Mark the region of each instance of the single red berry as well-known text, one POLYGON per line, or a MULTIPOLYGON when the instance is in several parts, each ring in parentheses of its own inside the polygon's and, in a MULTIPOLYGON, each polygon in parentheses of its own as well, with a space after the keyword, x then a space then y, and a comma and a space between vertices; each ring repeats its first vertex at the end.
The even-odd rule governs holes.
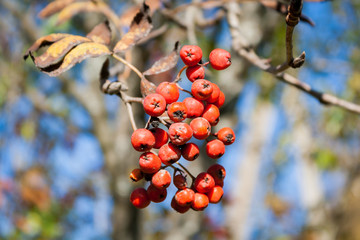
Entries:
POLYGON ((203 112, 202 117, 206 119, 210 124, 211 126, 215 126, 219 122, 220 112, 218 108, 213 104, 208 104, 205 108, 203 112))
POLYGON ((202 140, 207 138, 211 133, 211 128, 210 124, 206 119, 202 117, 200 117, 193 119, 190 123, 190 127, 192 128, 193 132, 193 136, 197 139, 202 140))
POLYGON ((224 192, 223 193, 223 188, 220 186, 216 186, 210 190, 206 195, 207 195, 210 203, 216 203, 220 202, 220 201, 222 197, 224 192))
POLYGON ((195 81, 194 81, 191 88, 191 91, 194 97, 199 100, 205 100, 211 96, 213 89, 213 88, 210 81, 203 79, 199 79, 195 81))
POLYGON ((191 206, 195 211, 201 211, 205 209, 208 205, 209 204, 209 200, 207 196, 208 195, 206 195, 202 193, 195 193, 194 201, 193 202, 191 206))
POLYGON ((169 104, 177 101, 179 97, 179 90, 176 84, 174 83, 167 82, 163 82, 159 84, 156 89, 156 93, 160 94, 161 95, 165 98, 167 104, 169 104))
POLYGON ((142 171, 140 170, 142 169, 137 168, 135 169, 133 169, 129 176, 132 181, 137 182, 141 180, 142 178, 143 180, 144 175, 142 171))
POLYGON ((221 129, 216 133, 218 139, 224 143, 225 145, 229 145, 233 143, 235 140, 235 135, 234 131, 230 128, 229 127, 225 127, 221 129))
POLYGON ((176 145, 172 143, 169 143, 164 145, 160 148, 158 153, 162 163, 166 165, 170 165, 174 163, 180 159, 181 157, 181 152, 180 148, 176 145))
POLYGON ((183 102, 185 105, 187 109, 187 117, 190 118, 200 117, 201 116, 203 112, 205 107, 204 108, 204 104, 201 100, 195 99, 197 98, 188 97, 183 100, 183 102))
POLYGON ((154 185, 157 188, 162 189, 166 188, 170 185, 171 181, 171 177, 170 173, 166 170, 164 169, 162 169, 160 170, 154 174, 151 181, 153 186, 154 185))
POLYGON ((174 176, 173 182, 175 186, 176 187, 180 190, 185 189, 187 186, 186 177, 181 174, 178 174, 174 176))
POLYGON ((153 202, 157 203, 161 202, 165 200, 167 196, 167 192, 166 188, 162 189, 160 189, 151 184, 150 184, 148 188, 147 189, 147 194, 150 200, 153 202))
POLYGON ((219 97, 213 104, 219 108, 220 108, 224 105, 225 101, 225 96, 223 92, 221 90, 219 96, 219 97))
POLYGON ((162 146, 168 142, 169 138, 168 133, 164 130, 160 128, 152 128, 154 129, 150 129, 150 130, 155 138, 155 143, 153 147, 154 148, 158 149, 162 146))
POLYGON ((175 122, 180 122, 187 118, 187 110, 186 105, 182 102, 175 102, 168 105, 167 112, 168 115, 171 120, 175 122))
POLYGON ((173 123, 169 128, 169 133, 170 139, 172 143, 178 145, 182 145, 184 144, 191 139, 193 132, 191 128, 188 124, 184 123, 173 123))
POLYGON ((226 175, 226 171, 224 167, 222 165, 218 164, 213 164, 208 168, 207 173, 208 173, 213 177, 215 181, 215 185, 217 185, 222 186, 223 184, 224 179, 226 175))
POLYGON ((209 60, 212 67, 217 70, 221 70, 225 69, 231 65, 231 57, 230 53, 223 49, 216 49, 212 50, 209 56, 209 60))
POLYGON ((194 184, 194 186, 197 192, 204 193, 208 192, 215 186, 215 182, 212 176, 206 172, 201 172, 203 173, 199 173, 199 174, 196 178, 194 184))
POLYGON ((213 103, 217 101, 220 95, 220 89, 215 83, 211 83, 212 87, 213 87, 213 91, 209 98, 206 99, 206 102, 211 103, 213 103))
POLYGON ((183 145, 181 150, 182 154, 182 155, 186 160, 191 161, 195 160, 199 155, 200 154, 199 149, 199 147, 194 143, 185 143, 187 144, 183 145))
POLYGON ((206 152, 209 157, 214 159, 219 158, 225 153, 225 146, 223 142, 217 139, 215 139, 210 141, 209 141, 206 146, 206 152))
POLYGON ((161 161, 159 157, 155 154, 151 152, 146 152, 142 154, 139 159, 139 165, 142 172, 147 173, 154 173, 158 171, 160 169, 161 165, 161 161))
POLYGON ((176 192, 175 197, 175 201, 179 204, 177 205, 184 206, 190 206, 194 200, 195 194, 195 193, 192 189, 186 188, 187 189, 180 190, 176 192))
POLYGON ((186 70, 186 75, 188 79, 192 82, 193 82, 198 79, 204 79, 205 75, 205 71, 203 67, 198 65, 194 65, 196 66, 188 67, 186 70))
POLYGON ((185 64, 189 66, 193 66, 200 62, 200 61, 202 57, 202 51, 200 47, 195 45, 186 45, 182 47, 180 51, 180 56, 182 60, 184 63, 185 64))
POLYGON ((137 188, 131 193, 130 198, 131 203, 137 208, 141 209, 146 207, 150 204, 150 200, 148 194, 147 196, 147 191, 143 188, 137 188))
POLYGON ((143 106, 145 111, 148 115, 156 117, 161 115, 165 112, 166 106, 166 102, 165 98, 162 95, 155 93, 147 95, 144 99, 143 104, 143 106))
POLYGON ((180 213, 184 213, 187 212, 190 208, 190 206, 181 206, 176 202, 175 197, 175 195, 172 199, 171 203, 171 207, 176 211, 180 213))
POLYGON ((155 138, 152 133, 149 130, 142 128, 134 131, 131 137, 131 143, 135 150, 143 152, 151 150, 151 149, 155 144, 155 138))

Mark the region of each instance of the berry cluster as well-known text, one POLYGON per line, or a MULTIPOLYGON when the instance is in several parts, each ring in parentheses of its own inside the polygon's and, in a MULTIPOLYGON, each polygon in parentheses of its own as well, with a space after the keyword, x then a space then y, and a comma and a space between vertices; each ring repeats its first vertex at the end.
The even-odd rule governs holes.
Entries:
POLYGON ((201 140, 206 140, 206 154, 213 159, 220 158, 225 152, 225 145, 232 144, 235 140, 235 135, 232 129, 227 127, 221 129, 215 133, 211 133, 212 127, 218 124, 220 115, 219 108, 225 103, 225 95, 216 84, 204 79, 205 75, 204 66, 210 64, 215 70, 222 70, 231 65, 231 58, 230 53, 222 49, 216 49, 211 52, 207 63, 202 63, 202 51, 199 46, 187 45, 180 49, 180 57, 186 65, 179 74, 186 69, 186 76, 192 83, 191 92, 183 90, 193 95, 178 103, 179 89, 184 90, 175 82, 162 82, 156 89, 156 93, 147 95, 143 101, 143 106, 146 113, 151 116, 151 120, 162 123, 167 127, 168 131, 159 128, 157 124, 147 124, 146 128, 138 129, 133 132, 131 139, 132 145, 136 151, 143 152, 139 159, 139 167, 131 172, 130 177, 134 182, 143 179, 151 182, 148 188, 138 188, 133 191, 130 197, 132 204, 138 208, 145 208, 152 202, 162 202, 167 196, 167 188, 172 182, 178 189, 171 202, 171 207, 178 212, 183 213, 191 208, 198 211, 206 208, 209 203, 217 203, 222 199, 224 179, 226 175, 224 167, 219 164, 214 164, 205 172, 201 172, 195 178, 179 161, 181 156, 188 161, 194 161, 199 155, 199 149, 198 145, 189 141, 192 137, 201 140), (174 171, 173 178, 165 168, 172 167, 174 171), (192 183, 188 186, 187 176, 191 177, 192 183), (175 162, 181 169, 174 166, 175 162))

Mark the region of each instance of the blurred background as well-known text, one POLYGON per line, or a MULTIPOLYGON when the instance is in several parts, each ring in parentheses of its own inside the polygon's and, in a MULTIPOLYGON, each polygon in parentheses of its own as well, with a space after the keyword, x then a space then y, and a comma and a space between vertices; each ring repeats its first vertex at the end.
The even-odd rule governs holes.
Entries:
MULTIPOLYGON (((136 210, 129 202, 130 191, 144 183, 132 183, 128 177, 132 169, 137 167, 139 154, 132 149, 130 142, 131 128, 124 105, 118 97, 103 94, 99 89, 99 72, 105 58, 88 59, 57 78, 50 77, 36 69, 31 60, 23 61, 23 55, 36 39, 49 34, 59 32, 85 36, 94 26, 105 19, 102 14, 95 12, 83 12, 58 25, 58 14, 45 19, 38 18, 38 14, 50 1, 0 0, 0 116, 0 239, 272 239, 276 240, 309 239, 360 239, 360 161, 359 116, 340 108, 324 106, 315 99, 263 72, 240 57, 233 49, 234 44, 227 17, 230 8, 236 12, 239 30, 259 55, 277 64, 285 60, 285 16, 259 2, 225 3, 220 7, 201 7, 200 0, 169 15, 166 11, 192 1, 149 1, 155 30, 160 29, 159 34, 131 49, 132 63, 143 72, 157 60, 171 51, 176 40, 183 44, 198 44, 203 50, 205 60, 212 49, 219 47, 232 52, 232 66, 218 73, 210 68, 206 74, 208 79, 217 83, 226 96, 225 106, 221 110, 221 120, 216 130, 227 125, 235 130, 237 139, 233 145, 227 146, 225 155, 217 161, 227 169, 223 199, 220 204, 212 204, 203 212, 190 211, 182 215, 170 209, 170 200, 176 189, 171 186, 165 202, 151 205, 143 210, 136 210)), ((332 94, 359 104, 360 80, 360 3, 356 0, 304 2, 303 13, 314 22, 315 26, 302 22, 295 28, 294 37, 295 54, 306 51, 306 61, 302 69, 286 71, 320 91, 332 94)), ((143 1, 105 1, 123 20, 122 28, 126 31, 137 7, 143 1)), ((199 160, 185 164, 195 173, 203 171, 216 161, 206 158, 204 152, 199 160)), ((176 69, 150 78, 155 83, 172 80, 183 65, 180 60, 176 69)), ((129 95, 140 96, 138 76, 131 74, 128 79, 129 95)), ((133 104, 137 126, 144 126, 146 118, 140 104, 133 104)), ((180 83, 185 89, 190 87, 184 75, 180 83)))

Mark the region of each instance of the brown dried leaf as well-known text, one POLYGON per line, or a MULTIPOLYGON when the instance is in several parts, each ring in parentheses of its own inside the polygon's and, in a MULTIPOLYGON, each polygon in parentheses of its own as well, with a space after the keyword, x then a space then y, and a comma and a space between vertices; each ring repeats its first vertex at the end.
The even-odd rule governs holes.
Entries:
POLYGON ((107 45, 109 45, 111 40, 111 31, 108 20, 102 23, 94 27, 94 29, 86 36, 90 39, 95 42, 107 45))
POLYGON ((101 10, 100 9, 97 5, 97 4, 91 1, 86 1, 88 2, 75 2, 67 6, 63 9, 61 11, 58 16, 58 19, 57 24, 59 25, 63 23, 71 18, 81 12, 98 12, 101 10))
POLYGON ((142 8, 134 18, 131 24, 130 29, 115 46, 114 51, 116 53, 123 53, 125 52, 134 45, 140 40, 148 35, 153 27, 151 23, 151 19, 149 15, 149 6, 144 3, 142 8))
MULTIPOLYGON (((121 15, 120 20, 121 25, 124 26, 129 26, 138 12, 141 10, 141 6, 135 6, 130 8, 121 15)), ((150 16, 152 16, 155 11, 161 7, 161 1, 159 0, 147 0, 146 3, 149 6, 150 10, 150 16)))
POLYGON ((147 75, 153 75, 161 73, 167 71, 176 66, 177 62, 178 62, 179 54, 178 50, 179 46, 179 42, 176 42, 173 51, 167 56, 163 57, 154 63, 150 69, 147 70, 142 74, 147 75))
POLYGON ((76 64, 88 58, 98 57, 100 56, 109 55, 112 53, 111 52, 105 45, 93 42, 87 42, 81 44, 77 46, 68 53, 61 62, 58 63, 45 68, 41 68, 40 70, 46 73, 50 76, 57 76, 73 67, 76 64))
POLYGON ((145 97, 150 94, 155 93, 156 87, 156 85, 144 78, 142 78, 140 84, 140 88, 142 96, 145 97))
POLYGON ((38 15, 41 18, 46 18, 53 15, 54 14, 60 11, 68 5, 77 0, 55 0, 47 5, 38 15))
POLYGON ((37 57, 35 57, 34 61, 35 65, 39 68, 44 68, 54 64, 60 61, 71 49, 80 44, 86 42, 90 42, 91 40, 85 37, 79 36, 71 35, 67 37, 60 40, 53 44, 41 55, 37 57))
POLYGON ((23 57, 24 57, 24 60, 26 60, 31 52, 37 51, 40 48, 45 46, 50 45, 66 37, 70 36, 72 35, 68 34, 56 33, 57 34, 52 34, 42 37, 35 41, 35 42, 26 52, 23 57))

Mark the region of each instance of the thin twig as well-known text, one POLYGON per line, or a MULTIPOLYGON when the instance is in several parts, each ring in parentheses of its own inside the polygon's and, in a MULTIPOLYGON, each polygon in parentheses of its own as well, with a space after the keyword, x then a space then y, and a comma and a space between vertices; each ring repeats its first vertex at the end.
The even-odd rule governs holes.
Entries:
POLYGON ((181 80, 181 76, 182 72, 188 68, 188 66, 186 65, 183 67, 182 68, 177 75, 174 81, 176 83, 180 81, 181 80))
POLYGON ((176 162, 176 164, 177 164, 191 177, 194 182, 195 178, 186 167, 181 164, 182 163, 176 162))
POLYGON ((115 54, 111 55, 116 59, 121 62, 127 66, 132 70, 142 79, 144 78, 144 76, 137 68, 127 61, 121 57, 115 54))

